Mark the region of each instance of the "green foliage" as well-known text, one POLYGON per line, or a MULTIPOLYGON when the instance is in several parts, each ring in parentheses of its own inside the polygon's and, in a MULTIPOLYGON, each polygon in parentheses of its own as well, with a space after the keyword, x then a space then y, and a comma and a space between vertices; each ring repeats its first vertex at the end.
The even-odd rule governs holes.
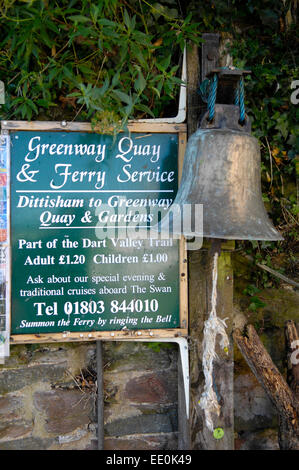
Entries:
MULTIPOLYGON (((297 2, 290 0, 283 2, 279 0, 216 0, 200 3, 192 2, 193 7, 199 12, 194 15, 195 20, 201 19, 206 27, 206 31, 228 31, 232 38, 231 50, 234 66, 242 68, 249 68, 253 73, 245 79, 245 107, 252 124, 252 132, 259 139, 262 159, 262 187, 264 203, 270 217, 285 239, 283 242, 240 242, 238 246, 258 262, 273 268, 291 277, 298 277, 298 242, 299 226, 295 163, 299 153, 299 106, 291 102, 292 82, 299 79, 299 58, 297 14, 297 2)), ((275 279, 264 271, 257 269, 252 281, 263 287, 275 286, 275 279)))
POLYGON ((6 83, 6 105, 2 108, 1 119, 54 119, 63 113, 64 119, 85 121, 89 120, 104 127, 111 125, 123 128, 129 118, 160 117, 175 98, 181 81, 178 77, 179 61, 186 40, 200 41, 196 23, 191 23, 191 15, 180 19, 176 8, 169 8, 158 3, 152 5, 145 1, 102 0, 95 2, 88 0, 66 0, 51 2, 44 0, 20 1, 0 0, 0 79, 6 83))
MULTIPOLYGON (((262 185, 264 202, 270 216, 286 240, 279 243, 259 242, 254 246, 250 243, 244 243, 247 253, 251 253, 259 263, 263 263, 283 273, 286 269, 289 276, 296 276, 296 267, 298 272, 298 261, 294 262, 298 248, 298 236, 299 232, 297 199, 296 192, 295 156, 299 154, 299 129, 298 125, 299 107, 291 103, 291 83, 299 76, 298 61, 298 49, 292 44, 296 39, 296 25, 286 28, 282 2, 274 2, 273 9, 262 9, 255 12, 259 18, 261 31, 257 34, 257 29, 249 29, 246 35, 237 35, 232 51, 236 66, 250 67, 253 75, 247 80, 246 95, 247 112, 251 119, 253 133, 259 139, 262 153, 262 185)), ((272 276, 264 272, 259 272, 257 282, 264 287, 269 287, 275 283, 272 276)), ((246 2, 252 5, 260 2, 246 2)))
POLYGON ((260 308, 262 308, 266 306, 266 304, 259 299, 256 294, 258 294, 260 291, 255 285, 251 284, 250 285, 249 284, 245 290, 244 288, 243 294, 246 295, 250 296, 250 301, 248 309, 253 312, 254 312, 260 308))
POLYGON ((151 349, 155 352, 159 353, 161 350, 162 349, 172 349, 175 347, 173 343, 155 342, 151 342, 147 343, 144 343, 145 346, 151 349))

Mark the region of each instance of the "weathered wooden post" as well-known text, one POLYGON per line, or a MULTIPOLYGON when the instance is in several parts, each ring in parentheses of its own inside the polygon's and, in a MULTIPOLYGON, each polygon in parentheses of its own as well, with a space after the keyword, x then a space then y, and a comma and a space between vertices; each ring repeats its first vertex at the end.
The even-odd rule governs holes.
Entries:
MULTIPOLYGON (((214 376, 219 398, 222 405, 222 411, 217 426, 223 430, 223 437, 216 439, 203 423, 203 413, 200 409, 198 403, 203 388, 202 357, 203 326, 209 312, 211 295, 211 269, 212 261, 209 251, 210 246, 208 242, 200 251, 189 251, 189 301, 190 323, 190 366, 191 400, 190 422, 191 430, 191 449, 206 449, 210 450, 217 449, 229 450, 234 448, 233 391, 233 352, 232 343, 227 355, 224 351, 217 351, 219 359, 215 364, 214 376)), ((214 34, 207 34, 202 37, 207 41, 203 44, 201 55, 195 45, 187 54, 188 85, 188 122, 188 136, 192 135, 198 127, 204 107, 199 95, 198 90, 200 77, 204 78, 209 71, 217 65, 219 58, 219 36, 214 34)), ((231 337, 233 318, 233 274, 231 262, 231 252, 234 248, 234 242, 226 242, 221 247, 221 252, 218 262, 218 281, 217 285, 218 297, 218 316, 223 319, 228 317, 227 326, 227 334, 231 337)))

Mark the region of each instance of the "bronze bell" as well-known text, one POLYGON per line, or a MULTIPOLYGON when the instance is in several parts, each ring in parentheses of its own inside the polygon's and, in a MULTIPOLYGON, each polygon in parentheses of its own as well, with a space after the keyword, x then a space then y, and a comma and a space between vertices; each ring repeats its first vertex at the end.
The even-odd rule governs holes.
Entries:
MULTIPOLYGON (((194 230, 195 224, 194 219, 185 224, 182 219, 182 226, 193 227, 191 231, 184 229, 180 232, 187 236, 203 237, 238 240, 282 240, 283 238, 274 227, 269 219, 262 200, 260 161, 260 151, 257 139, 250 135, 250 123, 248 118, 242 126, 239 122, 239 106, 223 104, 215 104, 215 116, 213 122, 209 122, 207 112, 203 117, 200 127, 191 137, 188 142, 184 158, 182 176, 179 189, 175 201, 169 211, 173 213, 173 221, 177 217, 188 217, 189 212, 183 208, 187 204, 194 208, 196 204, 203 204, 203 230, 194 230)), ((161 220, 160 231, 168 230, 169 216, 161 220)), ((173 233, 179 235, 178 225, 174 223, 173 233)), ((195 217, 194 211, 191 219, 195 217)))

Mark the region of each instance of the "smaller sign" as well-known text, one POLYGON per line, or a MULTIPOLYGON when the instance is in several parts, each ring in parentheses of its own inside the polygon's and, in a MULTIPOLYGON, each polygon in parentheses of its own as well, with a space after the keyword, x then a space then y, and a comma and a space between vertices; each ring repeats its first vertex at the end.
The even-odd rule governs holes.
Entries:
POLYGON ((0 139, 0 363, 4 363, 4 359, 9 356, 9 344, 10 330, 8 282, 10 277, 9 268, 9 245, 8 222, 7 224, 8 217, 7 213, 8 207, 8 164, 9 160, 8 156, 9 150, 9 136, 3 134, 0 139))

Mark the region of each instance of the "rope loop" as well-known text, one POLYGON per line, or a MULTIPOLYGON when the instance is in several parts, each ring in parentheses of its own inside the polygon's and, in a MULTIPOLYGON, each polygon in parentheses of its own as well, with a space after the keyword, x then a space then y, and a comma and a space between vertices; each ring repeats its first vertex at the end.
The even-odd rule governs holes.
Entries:
POLYGON ((218 82, 218 78, 217 73, 215 73, 212 80, 210 84, 210 87, 208 99, 208 108, 209 114, 208 121, 210 122, 214 119, 215 111, 215 105, 217 92, 218 82))
POLYGON ((239 83, 239 98, 240 116, 240 124, 244 124, 245 122, 245 109, 244 94, 245 96, 244 87, 244 79, 245 78, 241 77, 239 83))
MULTIPOLYGON (((215 114, 215 106, 217 94, 218 82, 218 76, 215 72, 210 82, 208 87, 209 91, 207 103, 208 105, 208 121, 211 122, 213 121, 215 114)), ((243 76, 241 76, 235 90, 235 105, 239 107, 240 112, 239 119, 239 124, 244 125, 246 120, 245 107, 245 101, 244 80, 243 76)))
POLYGON ((244 125, 246 117, 245 111, 244 94, 245 96, 244 89, 244 80, 242 76, 239 81, 235 90, 235 105, 239 107, 240 111, 239 124, 244 125))

